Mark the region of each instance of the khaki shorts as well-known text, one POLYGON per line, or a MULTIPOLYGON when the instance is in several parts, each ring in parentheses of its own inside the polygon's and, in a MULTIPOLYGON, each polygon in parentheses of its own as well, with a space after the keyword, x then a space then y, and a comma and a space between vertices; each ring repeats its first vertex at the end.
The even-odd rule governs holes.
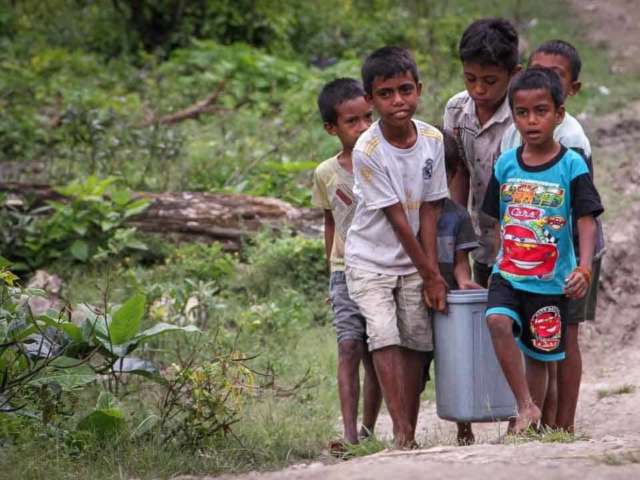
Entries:
POLYGON ((346 268, 347 284, 351 298, 355 301, 365 318, 369 350, 371 351, 390 346, 397 345, 413 350, 426 352, 433 350, 433 339, 431 318, 422 297, 423 281, 418 273, 401 276, 380 274, 353 268, 346 268))

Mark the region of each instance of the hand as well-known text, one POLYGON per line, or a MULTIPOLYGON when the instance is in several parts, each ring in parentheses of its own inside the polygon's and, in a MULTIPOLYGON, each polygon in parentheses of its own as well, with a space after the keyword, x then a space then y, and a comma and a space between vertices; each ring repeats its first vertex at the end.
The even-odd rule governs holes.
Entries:
POLYGON ((446 313, 446 295, 449 290, 449 287, 444 278, 438 273, 432 275, 428 275, 424 280, 423 294, 425 303, 429 308, 446 313))
POLYGON ((471 280, 467 280, 459 283, 458 287, 462 290, 485 289, 484 288, 484 287, 477 283, 471 280))
POLYGON ((589 287, 589 283, 586 276, 581 272, 577 270, 573 270, 565 280, 566 285, 563 290, 566 296, 572 299, 579 299, 583 297, 586 293, 589 287))

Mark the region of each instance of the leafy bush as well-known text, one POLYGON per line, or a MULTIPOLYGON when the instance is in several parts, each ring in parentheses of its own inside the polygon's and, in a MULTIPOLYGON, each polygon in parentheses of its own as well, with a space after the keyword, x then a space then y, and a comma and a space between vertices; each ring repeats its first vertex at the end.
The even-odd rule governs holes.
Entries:
POLYGON ((150 203, 145 199, 134 200, 129 190, 115 187, 119 179, 111 178, 100 180, 95 177, 90 177, 81 182, 76 181, 57 191, 67 197, 68 201, 49 201, 47 206, 21 213, 10 206, 5 207, 0 218, 5 230, 0 247, 0 251, 14 262, 13 269, 19 271, 31 271, 60 258, 70 257, 80 262, 104 259, 111 255, 120 255, 128 250, 143 250, 147 247, 135 237, 135 228, 121 228, 126 219, 143 211, 150 203))
POLYGON ((328 277, 326 259, 323 243, 320 239, 289 235, 274 237, 267 234, 260 234, 255 239, 255 243, 247 248, 246 254, 247 266, 237 282, 251 295, 266 297, 273 293, 287 288, 316 298, 326 296, 328 289, 328 277))

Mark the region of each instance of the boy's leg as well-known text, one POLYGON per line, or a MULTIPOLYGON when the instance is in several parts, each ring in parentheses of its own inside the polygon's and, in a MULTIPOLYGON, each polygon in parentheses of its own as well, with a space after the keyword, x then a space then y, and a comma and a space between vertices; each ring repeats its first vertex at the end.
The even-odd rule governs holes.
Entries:
POLYGON ((382 393, 378 379, 376 374, 371 355, 365 348, 363 355, 363 362, 365 374, 363 389, 364 398, 363 413, 363 420, 362 427, 359 434, 360 438, 365 438, 373 434, 375 426, 382 403, 382 393))
POLYGON ((338 368, 338 387, 344 426, 344 437, 347 442, 354 444, 358 443, 357 425, 358 413, 358 407, 360 392, 359 366, 362 358, 364 347, 364 342, 360 340, 350 339, 345 339, 338 344, 338 355, 339 359, 338 368))
POLYGON ((548 367, 548 375, 547 390, 544 402, 541 421, 542 425, 552 429, 556 427, 556 422, 558 406, 558 362, 549 362, 548 367))
POLYGON ((349 296, 344 272, 337 271, 332 273, 330 283, 330 293, 334 315, 334 326, 338 340, 338 388, 344 427, 344 439, 348 442, 353 444, 358 443, 357 423, 360 388, 359 368, 366 346, 364 341, 365 333, 364 319, 360 313, 356 304, 349 296))
POLYGON ((545 400, 547 388, 548 378, 547 362, 542 362, 525 355, 526 375, 529 391, 536 406, 542 411, 545 400))
POLYGON ((428 352, 433 352, 433 344, 432 321, 431 316, 422 296, 424 282, 418 273, 400 276, 398 288, 395 293, 398 312, 398 326, 402 343, 405 362, 405 396, 407 403, 407 408, 410 413, 411 423, 414 435, 420 408, 420 399, 425 373, 425 361, 428 357, 428 352))
POLYGON ((523 331, 522 323, 519 314, 523 300, 521 292, 515 290, 507 280, 503 279, 499 273, 492 276, 487 307, 487 325, 490 332, 496 355, 506 379, 516 399, 518 416, 509 426, 509 433, 521 433, 531 425, 537 425, 541 415, 540 409, 534 403, 530 392, 522 361, 522 354, 516 343, 515 334, 521 335, 523 331))
POLYGON ((556 420, 556 426, 559 428, 569 432, 574 432, 575 428, 575 418, 582 374, 582 361, 578 338, 579 324, 569 324, 567 331, 566 356, 564 361, 559 363, 558 368, 558 408, 556 420))
POLYGON ((393 423, 394 440, 397 446, 401 448, 413 441, 413 432, 411 426, 404 389, 405 377, 405 364, 400 339, 394 294, 398 277, 373 273, 357 269, 347 268, 347 280, 351 297, 355 300, 367 322, 367 331, 369 347, 377 376, 385 402, 393 423))
POLYGON ((537 424, 541 416, 539 408, 535 405, 531 396, 525 374, 522 365, 522 355, 515 342, 513 335, 513 319, 505 315, 495 314, 487 316, 487 322, 496 355, 507 381, 513 392, 517 402, 518 416, 511 427, 512 433, 521 433, 533 424, 537 424))

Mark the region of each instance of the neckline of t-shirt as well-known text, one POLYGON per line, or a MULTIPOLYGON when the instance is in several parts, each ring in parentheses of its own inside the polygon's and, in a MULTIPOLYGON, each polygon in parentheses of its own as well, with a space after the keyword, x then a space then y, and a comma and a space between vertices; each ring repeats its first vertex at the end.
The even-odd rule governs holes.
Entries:
POLYGON ((530 172, 541 172, 549 169, 556 165, 559 161, 563 158, 567 151, 567 149, 564 145, 560 144, 560 149, 557 155, 550 160, 541 165, 531 166, 525 164, 522 158, 522 154, 523 146, 517 147, 516 154, 518 163, 520 168, 525 171, 530 172))
POLYGON ((381 141, 394 152, 404 155, 412 153, 418 148, 420 135, 420 128, 415 119, 411 119, 412 123, 416 130, 416 135, 417 135, 415 143, 410 147, 405 149, 396 147, 389 142, 384 136, 380 123, 378 122, 377 127, 380 133, 381 141))

